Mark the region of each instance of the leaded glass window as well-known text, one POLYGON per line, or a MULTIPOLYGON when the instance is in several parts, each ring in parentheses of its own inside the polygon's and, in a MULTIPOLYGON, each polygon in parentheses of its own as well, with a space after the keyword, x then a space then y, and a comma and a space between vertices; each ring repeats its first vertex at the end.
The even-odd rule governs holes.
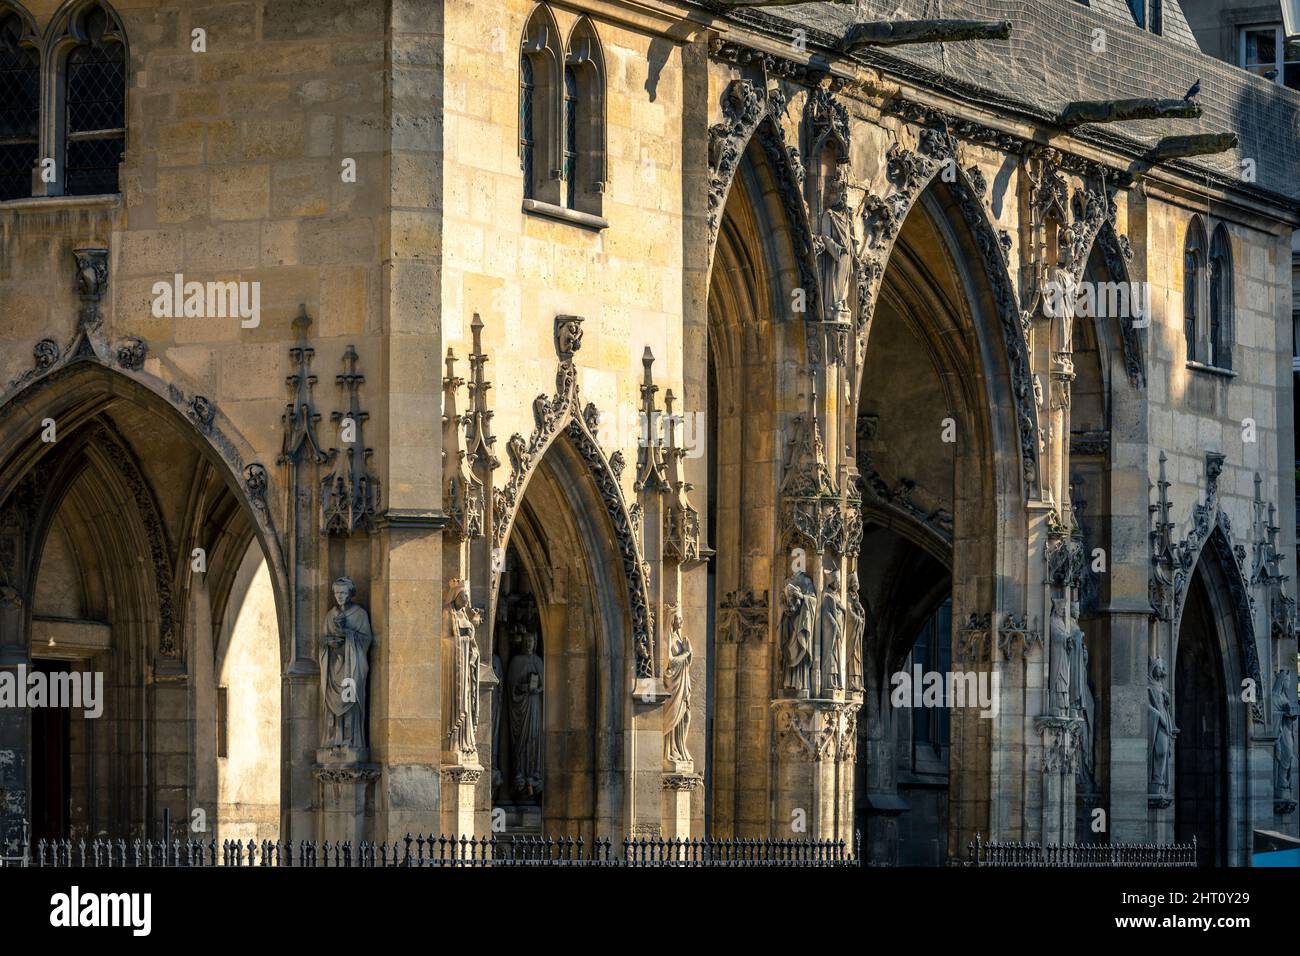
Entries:
POLYGON ((20 45, 24 24, 16 14, 0 11, 0 201, 31 196, 32 174, 37 163, 39 148, 39 54, 34 48, 20 45))
POLYGON ((85 41, 72 49, 67 56, 65 79, 65 193, 72 196, 118 192, 118 167, 123 158, 125 143, 125 52, 121 43, 106 38, 110 22, 102 8, 96 7, 88 12, 82 25, 85 41))

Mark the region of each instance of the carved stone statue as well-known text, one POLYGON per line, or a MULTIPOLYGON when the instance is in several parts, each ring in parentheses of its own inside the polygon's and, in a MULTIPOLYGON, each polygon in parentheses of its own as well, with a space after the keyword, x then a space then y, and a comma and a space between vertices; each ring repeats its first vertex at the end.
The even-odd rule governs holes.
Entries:
POLYGON ((843 676, 845 641, 845 605, 839 594, 840 584, 840 573, 833 570, 827 583, 822 602, 820 628, 822 663, 824 675, 822 685, 824 690, 842 690, 844 686, 843 676))
POLYGON ((515 798, 527 802, 536 802, 542 790, 542 770, 541 755, 543 672, 542 659, 535 652, 537 635, 525 630, 518 638, 521 646, 509 661, 506 678, 512 753, 512 782, 515 798))
POLYGON ((1151 795, 1163 795, 1168 792, 1169 780, 1169 767, 1173 751, 1174 739, 1179 731, 1173 722, 1170 710, 1170 698, 1164 684, 1168 672, 1162 658, 1156 658, 1151 665, 1149 675, 1148 702, 1149 718, 1149 767, 1150 775, 1149 786, 1151 795))
POLYGON ((835 172, 827 186, 825 204, 818 221, 818 234, 813 240, 819 260, 824 321, 849 324, 852 318, 849 303, 850 286, 853 273, 853 251, 852 218, 848 203, 848 185, 844 165, 838 163, 835 172))
POLYGON ((476 633, 482 615, 470 603, 469 590, 461 583, 454 596, 450 608, 452 635, 455 642, 455 654, 453 670, 453 686, 452 721, 449 737, 451 747, 464 756, 475 754, 477 750, 477 731, 479 715, 479 673, 480 655, 476 633))
POLYGON ((664 679, 670 694, 667 710, 667 727, 664 733, 664 754, 667 761, 674 764, 692 761, 687 746, 687 736, 690 724, 691 682, 690 668, 693 654, 689 639, 683 634, 680 610, 673 609, 668 646, 669 655, 664 679))
POLYGON ((1279 719, 1279 734, 1274 746, 1274 801, 1280 803, 1294 800, 1293 782, 1296 757, 1296 737, 1297 719, 1300 715, 1300 710, 1295 699, 1294 676, 1283 670, 1277 670, 1272 693, 1272 706, 1279 719))
POLYGON ((1055 716, 1069 716, 1071 677, 1071 648, 1074 642, 1073 633, 1074 629, 1070 614, 1070 600, 1064 597, 1052 599, 1052 613, 1049 631, 1049 688, 1052 711, 1055 716))
POLYGON ((1072 634, 1070 683, 1071 709, 1079 714, 1084 720, 1079 743, 1080 752, 1079 769, 1080 779, 1090 791, 1095 789, 1094 743, 1096 726, 1095 701, 1089 681, 1089 658, 1084 631, 1079 627, 1080 606, 1078 600, 1071 603, 1072 617, 1072 634))
POLYGON ((864 689, 863 674, 863 641, 866 624, 865 611, 860 599, 860 586, 857 572, 851 572, 848 581, 848 620, 849 640, 848 663, 848 688, 850 692, 859 693, 864 689))
POLYGON ((811 579, 806 573, 799 571, 793 573, 784 585, 781 630, 782 638, 783 688, 800 697, 808 697, 811 691, 812 653, 817 614, 815 589, 811 579))
POLYGON ((501 755, 503 746, 501 730, 501 721, 503 684, 503 666, 499 654, 493 653, 492 658, 492 670, 497 682, 492 691, 492 754, 491 785, 492 793, 494 800, 502 780, 501 755))
POLYGON ((366 609, 352 602, 356 587, 349 577, 341 577, 333 583, 332 589, 337 606, 328 612, 320 648, 321 695, 324 715, 323 746, 330 748, 348 748, 362 752, 367 746, 366 720, 367 716, 366 697, 368 670, 368 653, 374 638, 366 609))

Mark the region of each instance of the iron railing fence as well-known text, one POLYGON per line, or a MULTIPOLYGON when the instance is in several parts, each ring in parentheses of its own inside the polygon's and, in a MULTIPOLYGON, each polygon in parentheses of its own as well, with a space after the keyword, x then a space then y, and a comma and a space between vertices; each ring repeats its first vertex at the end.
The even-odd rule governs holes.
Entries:
POLYGON ((1194 836, 1191 843, 1177 844, 1134 843, 1077 843, 1054 845, 1029 842, 984 841, 978 833, 976 839, 968 844, 968 857, 964 865, 978 867, 1146 867, 1153 868, 1197 866, 1197 844, 1194 836))
POLYGON ((843 840, 719 839, 689 839, 626 838, 618 842, 600 837, 589 843, 580 838, 528 836, 480 837, 420 834, 389 843, 293 841, 182 841, 110 839, 38 841, 26 858, 30 867, 295 867, 303 868, 440 867, 833 867, 859 866, 859 856, 843 840))

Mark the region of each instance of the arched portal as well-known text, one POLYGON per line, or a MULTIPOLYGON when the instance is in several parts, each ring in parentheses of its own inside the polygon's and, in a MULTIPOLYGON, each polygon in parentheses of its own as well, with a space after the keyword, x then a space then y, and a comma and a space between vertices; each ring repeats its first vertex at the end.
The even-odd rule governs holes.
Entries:
POLYGON ((498 711, 494 709, 493 805, 504 810, 507 833, 580 835, 584 838, 626 831, 632 745, 628 731, 632 666, 629 648, 632 633, 621 559, 612 545, 614 535, 593 472, 566 434, 552 442, 531 474, 511 528, 496 606, 492 663, 500 678, 498 711))
POLYGON ((774 695, 775 650, 769 643, 769 597, 784 566, 774 567, 772 553, 786 435, 782 426, 800 412, 798 370, 804 359, 804 321, 789 311, 789 290, 800 286, 800 274, 772 158, 757 141, 751 141, 739 164, 723 213, 711 274, 708 307, 708 455, 709 495, 707 540, 714 544, 707 571, 711 596, 709 711, 714 717, 710 733, 708 831, 719 837, 769 836, 770 702, 774 695))
POLYGON ((1197 840, 1200 865, 1224 865, 1228 859, 1230 811, 1229 788, 1229 698, 1225 666, 1225 638, 1235 632, 1231 609, 1224 604, 1212 560, 1201 561, 1192 576, 1179 628, 1172 676, 1175 702, 1174 721, 1179 730, 1174 747, 1174 802, 1175 840, 1180 843, 1197 840))
MULTIPOLYGON (((210 836, 236 812, 218 807, 219 679, 214 663, 223 620, 242 617, 234 585, 250 547, 259 561, 276 554, 244 488, 203 429, 213 430, 210 417, 197 424, 185 419, 169 401, 126 376, 89 361, 77 361, 34 382, 0 409, 0 530, 0 578, 8 595, 0 608, 0 665, 13 675, 33 670, 81 675, 82 697, 63 700, 72 706, 0 711, 0 746, 19 755, 17 788, 10 779, 4 785, 28 798, 35 836, 161 836, 164 811, 169 811, 178 833, 196 820, 210 836)), ((264 618, 251 637, 273 674, 243 706, 278 721, 285 629, 283 578, 276 572, 261 590, 264 618)), ((271 778, 267 829, 279 829, 281 763, 278 742, 264 768, 271 778)))
POLYGON ((868 859, 885 864, 942 865, 967 832, 988 819, 988 786, 977 767, 988 762, 989 721, 911 690, 961 668, 983 670, 990 690, 989 661, 958 661, 957 632, 963 621, 993 606, 1006 526, 1024 522, 1016 429, 1005 413, 1012 408, 1005 357, 990 282, 960 206, 962 183, 949 187, 936 181, 924 191, 904 222, 883 275, 864 351, 855 448, 862 486, 864 532, 856 570, 867 621, 863 699, 856 772, 856 816, 868 859))

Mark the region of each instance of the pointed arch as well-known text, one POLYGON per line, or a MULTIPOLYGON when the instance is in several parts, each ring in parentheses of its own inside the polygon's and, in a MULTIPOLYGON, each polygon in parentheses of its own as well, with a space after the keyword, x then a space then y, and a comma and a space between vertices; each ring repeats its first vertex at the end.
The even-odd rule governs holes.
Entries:
MULTIPOLYGON (((658 657, 654 644, 655 629, 649 599, 649 585, 632 516, 618 478, 595 437, 600 413, 594 404, 581 405, 576 367, 570 358, 560 361, 555 396, 539 395, 534 401, 535 430, 527 441, 516 432, 507 444, 513 474, 504 486, 494 490, 494 515, 493 544, 503 550, 508 542, 524 496, 544 456, 563 434, 584 462, 608 521, 606 531, 612 533, 626 586, 628 629, 633 643, 637 677, 652 678, 658 671, 658 657)), ((490 590, 494 601, 500 578, 500 570, 494 568, 490 590)))

